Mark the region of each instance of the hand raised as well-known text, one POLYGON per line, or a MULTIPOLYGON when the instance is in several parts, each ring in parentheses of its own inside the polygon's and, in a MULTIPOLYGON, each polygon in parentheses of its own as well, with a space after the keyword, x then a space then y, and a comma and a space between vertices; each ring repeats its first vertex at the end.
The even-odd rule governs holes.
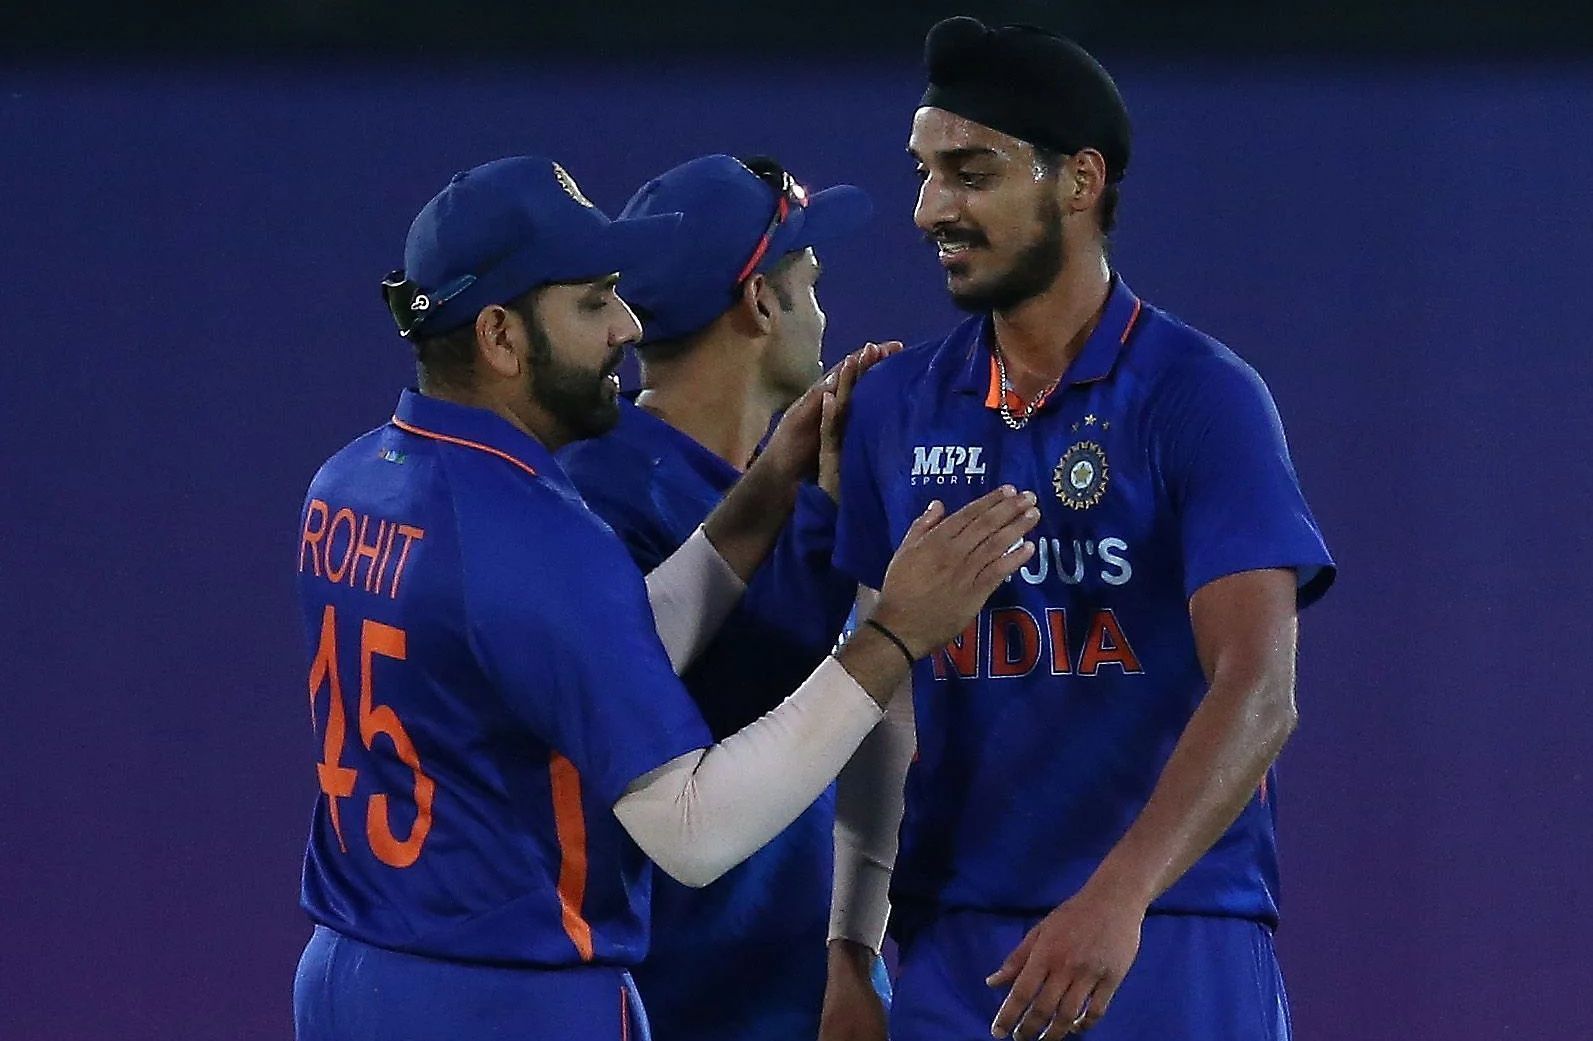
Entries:
POLYGON ((1023 540, 1040 518, 1035 496, 1007 485, 991 492, 948 516, 938 500, 913 522, 886 571, 874 619, 897 635, 915 657, 923 657, 961 632, 1003 580, 1018 570, 1035 553, 1033 544, 1023 540))

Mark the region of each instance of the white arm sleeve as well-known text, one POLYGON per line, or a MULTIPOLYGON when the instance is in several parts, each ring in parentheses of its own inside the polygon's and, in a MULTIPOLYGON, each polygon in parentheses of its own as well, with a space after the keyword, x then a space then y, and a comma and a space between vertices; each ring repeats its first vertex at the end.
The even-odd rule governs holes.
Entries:
POLYGON ((669 875, 687 886, 705 886, 756 851, 787 827, 821 795, 883 714, 878 705, 834 658, 828 657, 795 692, 767 715, 712 747, 684 754, 635 780, 615 805, 614 814, 640 848, 669 875))
POLYGON ((745 584, 711 544, 700 525, 684 544, 645 577, 656 628, 676 674, 681 674, 714 636, 745 590, 745 584))
MULTIPOLYGON (((898 834, 904 806, 903 791, 906 773, 917 750, 910 675, 890 700, 882 722, 866 738, 838 777, 836 822, 834 832, 835 867, 829 939, 844 939, 865 945, 878 954, 882 946, 889 914, 888 892, 898 844, 898 834)), ((873 612, 879 594, 860 586, 857 613, 860 621, 873 612)))

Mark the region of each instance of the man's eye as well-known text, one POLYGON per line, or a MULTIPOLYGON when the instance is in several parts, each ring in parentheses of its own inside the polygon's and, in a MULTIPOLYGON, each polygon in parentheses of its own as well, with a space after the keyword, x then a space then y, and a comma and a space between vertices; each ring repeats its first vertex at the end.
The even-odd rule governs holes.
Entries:
POLYGON ((991 175, 986 173, 966 171, 959 172, 959 180, 965 187, 976 188, 983 186, 989 180, 991 175))
POLYGON ((609 301, 607 297, 602 297, 595 299, 589 299, 583 302, 582 309, 588 312, 599 312, 605 309, 609 306, 609 301))

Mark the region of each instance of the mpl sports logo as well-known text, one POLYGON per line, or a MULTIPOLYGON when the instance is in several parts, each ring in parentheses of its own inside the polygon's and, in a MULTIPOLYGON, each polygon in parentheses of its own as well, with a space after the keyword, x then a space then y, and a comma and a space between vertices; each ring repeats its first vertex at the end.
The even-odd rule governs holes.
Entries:
POLYGON ((913 447, 913 463, 909 483, 913 486, 938 485, 981 485, 987 482, 986 467, 982 460, 983 446, 937 445, 913 447))

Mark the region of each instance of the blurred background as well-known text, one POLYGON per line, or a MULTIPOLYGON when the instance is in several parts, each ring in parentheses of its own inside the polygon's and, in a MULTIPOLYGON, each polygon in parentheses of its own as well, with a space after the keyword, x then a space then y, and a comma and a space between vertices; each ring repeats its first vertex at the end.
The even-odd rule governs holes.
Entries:
POLYGON ((702 152, 773 153, 816 188, 844 180, 869 189, 880 211, 870 238, 824 254, 831 355, 870 338, 926 339, 954 321, 933 256, 909 224, 915 181, 902 147, 922 83, 917 51, 926 27, 952 12, 1050 25, 1077 35, 1113 70, 1136 122, 1135 159, 1125 185, 1113 261, 1138 293, 1227 342, 1262 371, 1277 398, 1306 489, 1343 569, 1335 591, 1302 619, 1301 726, 1280 767, 1285 903, 1280 942, 1301 1040, 1592 1038, 1593 810, 1592 367, 1586 330, 1593 252, 1593 15, 1585 3, 867 3, 424 3, 408 0, 191 5, 155 0, 132 6, 18 3, 0 15, 0 689, 0 1039, 288 1039, 292 968, 310 927, 296 905, 300 855, 314 790, 303 646, 291 585, 296 518, 305 484, 326 455, 385 418, 412 369, 375 288, 399 257, 409 219, 455 170, 524 150, 553 155, 611 213, 649 176, 702 152))

